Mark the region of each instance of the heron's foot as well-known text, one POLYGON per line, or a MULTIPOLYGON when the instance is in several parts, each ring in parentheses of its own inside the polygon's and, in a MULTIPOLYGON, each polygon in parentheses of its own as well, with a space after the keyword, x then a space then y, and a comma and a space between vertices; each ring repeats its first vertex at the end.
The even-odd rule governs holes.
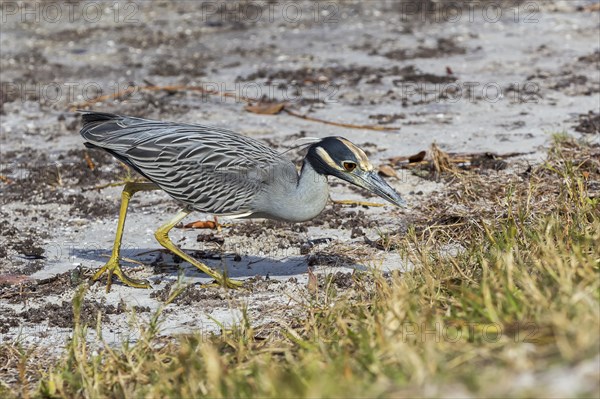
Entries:
POLYGON ((210 288, 225 287, 231 289, 238 289, 243 287, 244 285, 244 281, 230 279, 226 277, 222 277, 210 283, 204 284, 201 285, 202 288, 210 288))
POLYGON ((147 280, 141 280, 132 278, 128 276, 122 271, 118 258, 112 256, 109 261, 102 267, 98 269, 92 277, 92 281, 96 281, 100 279, 106 272, 107 278, 106 292, 108 293, 112 285, 112 279, 113 275, 117 277, 122 283, 128 286, 136 288, 146 288, 146 289, 151 287, 147 280))

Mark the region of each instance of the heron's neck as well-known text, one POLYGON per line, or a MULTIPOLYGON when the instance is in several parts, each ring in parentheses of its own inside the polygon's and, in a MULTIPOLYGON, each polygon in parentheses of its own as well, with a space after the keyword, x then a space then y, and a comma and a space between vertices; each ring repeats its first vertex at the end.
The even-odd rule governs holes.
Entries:
POLYGON ((324 196, 328 199, 328 181, 326 176, 315 171, 308 160, 304 160, 300 173, 297 186, 297 191, 298 195, 303 196, 319 193, 319 197, 324 196))
POLYGON ((311 219, 319 215, 326 205, 329 197, 329 190, 327 177, 321 174, 317 173, 307 160, 305 160, 301 169, 295 192, 290 200, 290 204, 295 204, 295 209, 292 213, 295 220, 288 218, 288 220, 299 221, 303 221, 311 219))
POLYGON ((317 173, 313 168, 308 161, 305 160, 300 174, 295 182, 288 181, 288 184, 283 184, 272 186, 269 195, 268 205, 264 211, 259 212, 257 216, 294 222, 300 222, 309 220, 319 215, 326 205, 329 195, 327 177, 317 173))

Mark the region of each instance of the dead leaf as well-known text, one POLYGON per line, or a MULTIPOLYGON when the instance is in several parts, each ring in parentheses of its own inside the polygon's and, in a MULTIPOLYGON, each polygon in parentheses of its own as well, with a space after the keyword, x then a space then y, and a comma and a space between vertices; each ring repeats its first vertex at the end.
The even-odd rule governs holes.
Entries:
POLYGON ((183 226, 184 228, 203 229, 215 229, 217 228, 217 224, 213 221, 196 221, 187 224, 183 226))
POLYGON ((397 178, 398 177, 396 172, 391 166, 387 165, 380 165, 378 169, 378 173, 388 177, 393 177, 397 178))
POLYGON ((84 153, 84 157, 86 162, 89 169, 93 171, 95 169, 95 165, 89 155, 87 151, 84 153))
POLYGON ((426 151, 420 151, 419 153, 409 156, 408 159, 409 163, 412 163, 419 162, 423 161, 426 155, 426 151))
POLYGON ((424 160, 426 156, 426 151, 420 151, 420 152, 407 157, 408 156, 400 156, 389 158, 388 160, 391 165, 397 165, 399 164, 408 162, 409 163, 413 163, 420 162, 424 160))
POLYGON ((255 105, 247 105, 244 109, 249 112, 257 114, 272 115, 278 114, 284 109, 285 105, 284 103, 259 103, 255 105))

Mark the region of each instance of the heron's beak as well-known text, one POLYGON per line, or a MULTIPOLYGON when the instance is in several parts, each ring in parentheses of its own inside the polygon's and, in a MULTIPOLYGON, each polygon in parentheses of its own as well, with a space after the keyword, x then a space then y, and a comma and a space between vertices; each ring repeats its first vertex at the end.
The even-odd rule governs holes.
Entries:
POLYGON ((369 191, 385 199, 396 206, 406 208, 407 206, 406 202, 401 197, 399 193, 394 189, 375 171, 359 174, 353 183, 368 190, 369 191))

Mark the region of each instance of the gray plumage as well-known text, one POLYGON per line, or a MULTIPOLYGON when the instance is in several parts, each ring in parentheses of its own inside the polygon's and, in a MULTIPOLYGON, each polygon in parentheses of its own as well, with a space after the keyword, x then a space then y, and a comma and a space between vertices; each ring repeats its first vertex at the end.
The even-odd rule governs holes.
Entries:
MULTIPOLYGON (((358 185, 363 185, 345 177, 336 164, 331 166, 329 161, 321 159, 315 143, 304 160, 300 174, 289 159, 258 141, 226 129, 196 124, 156 121, 110 114, 86 111, 83 115, 84 124, 81 133, 88 147, 101 148, 130 166, 188 208, 217 215, 227 215, 241 217, 262 217, 293 221, 304 221, 317 216, 325 206, 328 198, 327 174, 332 174, 358 185), (328 167, 336 170, 327 171, 328 167)), ((370 166, 363 152, 344 139, 338 138, 328 138, 321 141, 321 146, 331 148, 335 159, 335 153, 342 154, 352 162, 370 166)), ((386 190, 386 195, 378 194, 391 201, 389 195, 386 190)), ((398 194, 386 184, 389 189, 399 198, 398 194)))

